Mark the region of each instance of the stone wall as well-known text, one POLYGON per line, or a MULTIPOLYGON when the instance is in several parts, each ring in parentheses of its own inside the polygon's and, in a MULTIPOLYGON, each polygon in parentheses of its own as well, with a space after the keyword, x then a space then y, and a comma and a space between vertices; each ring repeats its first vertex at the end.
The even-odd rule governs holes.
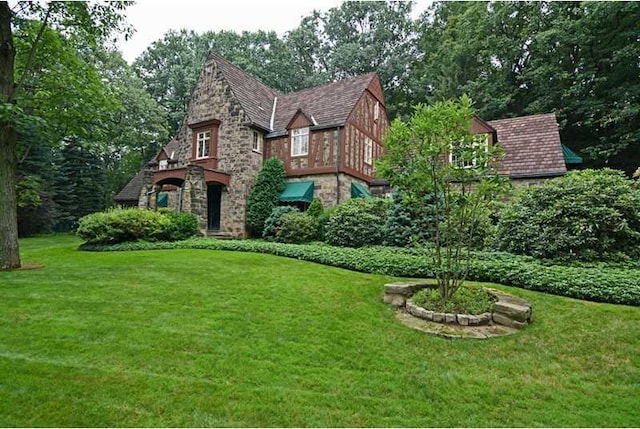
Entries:
POLYGON ((354 177, 343 173, 339 173, 337 178, 335 173, 329 174, 321 174, 302 176, 287 179, 287 182, 310 181, 314 181, 314 198, 319 198, 325 208, 329 208, 346 201, 351 198, 351 183, 356 182, 368 190, 368 185, 366 181, 354 177))
POLYGON ((482 288, 496 299, 493 312, 476 315, 440 313, 427 310, 416 305, 412 302, 411 297, 418 291, 425 288, 437 288, 437 284, 434 280, 429 282, 403 282, 387 284, 384 287, 384 294, 383 301, 416 317, 429 321, 456 324, 464 326, 475 326, 497 324, 512 328, 521 329, 533 321, 533 310, 531 305, 525 300, 492 288, 482 288))

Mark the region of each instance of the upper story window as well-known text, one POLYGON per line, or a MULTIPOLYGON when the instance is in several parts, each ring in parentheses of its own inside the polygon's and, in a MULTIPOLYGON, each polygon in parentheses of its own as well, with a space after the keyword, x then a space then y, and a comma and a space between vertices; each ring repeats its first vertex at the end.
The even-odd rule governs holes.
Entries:
POLYGON ((210 151, 211 135, 211 131, 203 131, 197 133, 197 139, 196 137, 197 145, 197 150, 196 159, 200 159, 209 157, 210 151))
POLYGON ((477 134, 471 142, 461 142, 451 145, 451 149, 449 155, 449 160, 450 164, 457 166, 460 168, 472 168, 477 166, 478 162, 477 155, 477 151, 480 150, 488 151, 489 140, 489 136, 487 135, 483 138, 477 134))
POLYGON ((263 135, 257 131, 253 131, 252 136, 252 150, 256 152, 260 153, 262 152, 263 144, 263 135))
POLYGON ((291 156, 303 156, 308 154, 309 127, 304 128, 298 128, 292 130, 292 137, 291 156))
POLYGON ((365 163, 370 165, 372 164, 373 146, 373 141, 369 137, 365 137, 364 148, 364 161, 365 163))
POLYGON ((377 100, 374 109, 374 119, 376 122, 379 118, 380 110, 380 104, 377 100))
POLYGON ((209 162, 209 160, 216 160, 217 156, 218 132, 221 121, 214 119, 191 124, 188 125, 192 132, 192 149, 191 160, 205 160, 202 162, 209 162))
POLYGON ((168 166, 168 160, 166 159, 164 159, 159 161, 159 170, 166 170, 168 166))

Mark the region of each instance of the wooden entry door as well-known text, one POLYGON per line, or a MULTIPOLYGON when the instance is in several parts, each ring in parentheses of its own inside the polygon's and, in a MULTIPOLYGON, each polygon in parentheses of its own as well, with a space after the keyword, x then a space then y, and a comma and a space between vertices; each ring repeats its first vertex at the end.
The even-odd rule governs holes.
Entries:
POLYGON ((208 185, 207 190, 207 198, 208 216, 207 229, 216 231, 220 229, 221 200, 222 189, 222 185, 208 185))

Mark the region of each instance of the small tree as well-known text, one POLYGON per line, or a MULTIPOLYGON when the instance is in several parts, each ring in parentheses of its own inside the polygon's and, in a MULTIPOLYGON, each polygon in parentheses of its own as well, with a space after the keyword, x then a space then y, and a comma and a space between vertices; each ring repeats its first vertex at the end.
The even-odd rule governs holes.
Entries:
POLYGON ((472 102, 468 97, 464 96, 457 100, 438 102, 431 106, 419 105, 414 107, 414 114, 407 123, 396 119, 385 136, 386 149, 382 160, 378 164, 378 170, 383 176, 388 178, 393 186, 404 193, 405 198, 417 203, 425 195, 431 195, 433 203, 429 210, 433 225, 432 239, 434 246, 433 258, 440 295, 444 299, 450 299, 464 282, 467 274, 470 260, 470 249, 476 234, 476 228, 486 213, 487 204, 503 190, 504 184, 493 167, 494 161, 499 154, 498 147, 488 147, 486 135, 471 135, 470 124, 473 117, 472 102))
POLYGON ((286 174, 283 163, 280 159, 272 158, 265 162, 257 177, 248 200, 247 211, 247 224, 253 237, 261 237, 264 229, 265 220, 269 217, 274 207, 277 206, 279 196, 286 186, 285 180, 286 174))

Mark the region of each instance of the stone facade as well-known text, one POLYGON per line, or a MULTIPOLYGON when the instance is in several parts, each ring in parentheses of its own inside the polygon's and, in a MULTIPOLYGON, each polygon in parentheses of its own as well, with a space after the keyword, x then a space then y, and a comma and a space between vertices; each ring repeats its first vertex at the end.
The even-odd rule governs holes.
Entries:
MULTIPOLYGON (((193 150, 194 132, 189 125, 215 119, 219 121, 217 144, 217 153, 211 155, 218 163, 216 170, 231 177, 228 186, 224 186, 220 201, 220 230, 238 238, 245 237, 246 204, 250 189, 262 165, 262 154, 252 150, 253 128, 247 125, 248 119, 241 105, 235 98, 229 84, 223 77, 215 61, 209 58, 193 92, 186 116, 176 137, 179 144, 177 152, 177 163, 173 166, 176 171, 182 171, 184 175, 181 192, 176 192, 176 196, 181 195, 182 201, 174 206, 181 206, 183 211, 197 214, 200 228, 204 233, 207 229, 208 214, 207 199, 207 186, 217 182, 207 182, 204 172, 208 169, 193 162, 193 150)), ((155 197, 147 198, 148 192, 160 190, 154 189, 152 171, 150 180, 146 175, 140 197, 140 207, 155 209, 155 197)))
POLYGON ((368 189, 368 185, 365 181, 343 173, 319 174, 300 176, 286 179, 288 182, 307 181, 314 181, 314 197, 320 200, 325 208, 329 208, 346 201, 351 198, 351 183, 357 183, 368 189))

